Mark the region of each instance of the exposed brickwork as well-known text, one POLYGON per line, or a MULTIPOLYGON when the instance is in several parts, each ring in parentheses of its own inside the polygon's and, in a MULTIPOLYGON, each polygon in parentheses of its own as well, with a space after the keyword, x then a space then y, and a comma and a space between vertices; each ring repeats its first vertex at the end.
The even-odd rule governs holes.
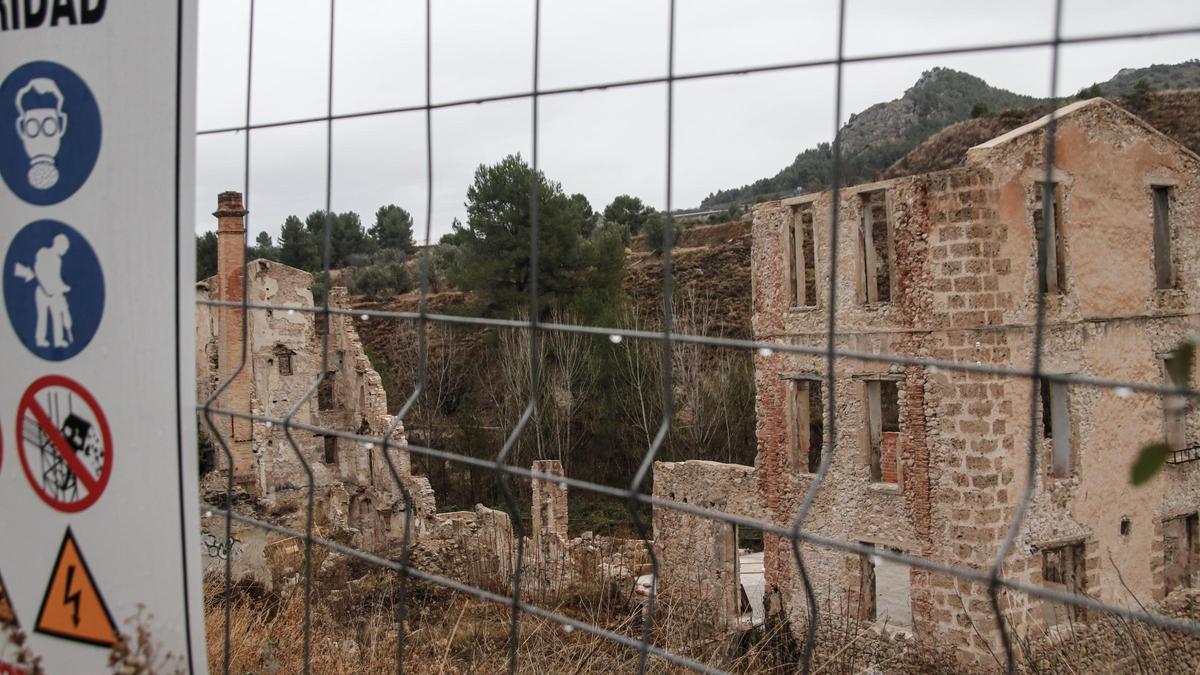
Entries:
MULTIPOLYGON (((835 368, 837 426, 824 451, 833 452, 829 476, 818 494, 804 529, 846 541, 867 542, 982 571, 988 570, 1017 510, 1026 481, 1031 408, 1036 413, 1033 434, 1039 461, 1035 498, 1002 573, 1028 583, 1042 583, 1042 554, 1049 547, 1083 544, 1084 592, 1107 602, 1130 604, 1129 590, 1144 600, 1162 596, 1162 520, 1200 511, 1200 466, 1173 465, 1150 485, 1131 491, 1125 478, 1136 449, 1163 434, 1159 399, 1075 386, 1067 389, 1072 470, 1068 478, 1050 476, 1051 439, 1045 436, 1032 383, 1026 379, 840 359, 835 368), (898 380, 901 426, 894 445, 885 434, 883 483, 870 483, 865 378, 898 380), (898 485, 890 485, 890 447, 898 448, 898 485), (1131 519, 1127 534, 1119 534, 1121 518, 1131 519)), ((752 262, 755 338, 821 348, 825 347, 831 253, 837 248, 837 348, 851 351, 924 357, 1010 368, 1028 368, 1038 287, 1033 219, 1038 181, 1043 180, 1044 125, 1036 124, 972 149, 963 167, 844 189, 840 192, 838 246, 830 243, 831 192, 763 204, 754 210, 752 262), (892 229, 894 291, 891 303, 864 303, 860 229, 864 193, 884 191, 892 229), (813 309, 789 307, 784 226, 800 204, 810 204, 815 217, 818 303, 813 309)), ((1144 382, 1162 381, 1161 356, 1185 338, 1197 319, 1197 301, 1191 289, 1200 269, 1200 159, 1111 104, 1092 100, 1062 110, 1053 178, 1058 185, 1065 290, 1047 296, 1044 369, 1144 382), (1190 281, 1168 290, 1154 289, 1150 185, 1172 185, 1173 252, 1179 277, 1190 281)), ((777 353, 756 358, 759 499, 772 521, 790 526, 812 477, 788 465, 787 377, 825 374, 823 357, 777 353)), ((915 636, 955 648, 963 665, 985 668, 1000 645, 985 586, 915 570, 908 575, 915 636)), ((817 589, 833 589, 823 601, 861 612, 862 566, 859 557, 803 545, 803 552, 817 589)), ((767 590, 779 589, 784 608, 797 619, 806 611, 790 542, 767 536, 765 563, 767 590)), ((1045 627, 1044 603, 1004 591, 1000 607, 1021 635, 1045 627)), ((1200 430, 1194 411, 1186 422, 1193 439, 1200 430)))
MULTIPOLYGON (((223 192, 218 197, 218 209, 212 214, 218 218, 218 272, 216 278, 218 297, 233 302, 241 302, 243 298, 246 234, 244 219, 247 212, 244 208, 241 194, 236 192, 223 192)), ((233 410, 250 411, 251 385, 251 368, 241 366, 249 359, 244 330, 245 319, 243 309, 236 307, 222 307, 217 310, 219 319, 218 366, 218 382, 225 382, 237 372, 237 376, 228 384, 217 403, 220 407, 233 410)), ((243 418, 225 418, 220 424, 227 437, 233 459, 235 481, 242 485, 253 484, 255 477, 250 421, 243 418)))

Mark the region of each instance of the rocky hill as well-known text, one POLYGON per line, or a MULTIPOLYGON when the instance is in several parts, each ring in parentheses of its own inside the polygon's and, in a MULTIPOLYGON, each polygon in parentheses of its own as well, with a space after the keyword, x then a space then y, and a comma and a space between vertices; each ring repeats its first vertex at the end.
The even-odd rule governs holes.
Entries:
MULTIPOLYGON (((898 99, 874 105, 852 116, 841 130, 844 183, 851 184, 878 179, 920 145, 942 130, 966 120, 986 118, 984 122, 975 123, 955 133, 984 140, 995 135, 991 130, 1002 129, 999 133, 1024 123, 1028 112, 1042 106, 1049 110, 1052 101, 1018 94, 991 86, 978 77, 952 69, 936 68, 925 73, 898 99), (997 117, 991 115, 1008 110, 1021 111, 997 117)), ((832 152, 828 143, 801 152, 791 164, 772 176, 741 187, 711 193, 700 205, 705 208, 716 208, 738 203, 749 203, 788 193, 822 190, 831 180, 832 152)), ((1146 91, 1175 90, 1200 87, 1200 60, 1190 60, 1182 63, 1121 70, 1113 78, 1085 89, 1083 95, 1129 96, 1144 100, 1146 91)))
POLYGON ((966 73, 943 68, 936 68, 924 73, 921 78, 898 99, 873 105, 862 112, 851 116, 841 132, 843 152, 847 158, 860 159, 872 151, 879 153, 881 147, 894 152, 905 146, 911 147, 917 142, 953 122, 968 118, 976 106, 984 106, 991 110, 1026 107, 1035 103, 1037 99, 992 87, 981 79, 966 73))

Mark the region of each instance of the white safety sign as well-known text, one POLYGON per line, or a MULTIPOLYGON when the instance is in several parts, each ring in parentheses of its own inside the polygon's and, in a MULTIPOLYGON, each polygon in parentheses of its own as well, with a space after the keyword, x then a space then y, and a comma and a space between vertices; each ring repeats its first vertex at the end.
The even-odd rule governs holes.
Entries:
POLYGON ((4 317, 0 319, 0 512, 0 673, 32 673, 34 663, 48 673, 108 673, 114 648, 148 635, 163 672, 207 673, 201 588, 195 411, 193 200, 196 0, 35 0, 0 3, 0 284, 4 317))

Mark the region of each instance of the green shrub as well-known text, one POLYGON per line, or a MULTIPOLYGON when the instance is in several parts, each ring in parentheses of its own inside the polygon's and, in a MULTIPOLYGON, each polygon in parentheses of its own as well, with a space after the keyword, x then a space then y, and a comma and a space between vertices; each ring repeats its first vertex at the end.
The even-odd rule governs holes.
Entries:
POLYGON ((377 299, 388 293, 395 294, 401 294, 411 290, 412 282, 409 273, 402 262, 377 262, 355 270, 351 277, 349 284, 349 289, 351 293, 377 299))
POLYGON ((673 232, 672 241, 677 242, 682 231, 681 226, 671 216, 657 212, 646 220, 643 226, 643 231, 652 250, 657 254, 661 254, 666 245, 666 231, 667 223, 670 223, 673 232))

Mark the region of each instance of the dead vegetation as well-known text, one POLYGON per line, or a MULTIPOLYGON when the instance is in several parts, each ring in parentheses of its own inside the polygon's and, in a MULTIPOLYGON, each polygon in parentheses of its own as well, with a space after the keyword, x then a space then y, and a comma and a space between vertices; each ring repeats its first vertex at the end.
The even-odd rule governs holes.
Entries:
MULTIPOLYGON (((431 673, 502 673, 508 670, 509 609, 415 580, 409 580, 403 671, 431 673)), ((311 651, 312 673, 397 673, 399 576, 376 569, 344 591, 353 595, 331 608, 318 585, 314 600, 311 651)), ((788 673, 798 671, 801 648, 788 624, 778 620, 738 636, 721 636, 695 619, 696 611, 664 601, 656 609, 653 644, 731 673, 788 673)), ((303 671, 303 601, 299 585, 275 594, 258 585, 238 585, 231 594, 230 673, 290 673, 303 671)), ((545 673, 607 673, 636 671, 640 654, 634 649, 551 620, 521 615, 518 672, 545 673)), ((946 672, 948 662, 933 660, 907 640, 889 637, 837 610, 823 616, 812 673, 862 673, 878 667, 890 672, 946 672)), ((585 584, 539 606, 637 640, 642 626, 642 606, 633 595, 611 585, 585 584)), ((204 587, 209 664, 218 670, 223 662, 223 581, 213 576, 204 587)), ((651 656, 648 673, 683 673, 692 671, 651 656)))
MULTIPOLYGON (((317 574, 312 607, 311 671, 315 673, 399 673, 397 645, 400 575, 343 559, 343 572, 317 574)), ((1169 673, 1191 671, 1200 656, 1200 638, 1186 637, 1116 617, 1095 615, 1048 630, 1038 629, 1016 636, 1016 672, 1035 674, 1095 672, 1169 673)), ((402 672, 425 673, 504 673, 508 671, 509 609, 418 580, 408 580, 402 672)), ((826 674, 1000 672, 1000 661, 964 670, 950 645, 931 645, 887 626, 856 620, 851 595, 827 587, 821 595, 822 613, 810 672, 826 674)), ((804 624, 791 624, 779 615, 768 615, 765 625, 738 633, 719 632, 698 608, 661 598, 656 604, 653 645, 730 673, 790 673, 802 671, 804 624)), ((302 584, 297 580, 276 592, 255 583, 237 583, 231 592, 230 673, 263 674, 303 672, 304 661, 302 584)), ((521 614, 518 673, 634 673, 639 660, 638 650, 561 623, 521 614)), ((537 606, 635 640, 641 636, 643 605, 629 586, 611 579, 583 581, 557 594, 525 598, 537 606)), ((223 663, 224 607, 223 580, 211 575, 204 585, 209 668, 219 672, 223 663)), ((1193 617, 1200 608, 1200 592, 1189 590, 1172 595, 1157 611, 1176 617, 1193 617)), ((650 673, 684 673, 692 671, 652 655, 647 665, 650 673)), ((174 669, 119 669, 114 661, 114 673, 174 673, 174 669)), ((481 584, 500 595, 508 592, 501 584, 481 584)), ((963 616, 978 621, 992 621, 968 612, 963 616)), ((134 644, 151 644, 146 635, 134 644)))

